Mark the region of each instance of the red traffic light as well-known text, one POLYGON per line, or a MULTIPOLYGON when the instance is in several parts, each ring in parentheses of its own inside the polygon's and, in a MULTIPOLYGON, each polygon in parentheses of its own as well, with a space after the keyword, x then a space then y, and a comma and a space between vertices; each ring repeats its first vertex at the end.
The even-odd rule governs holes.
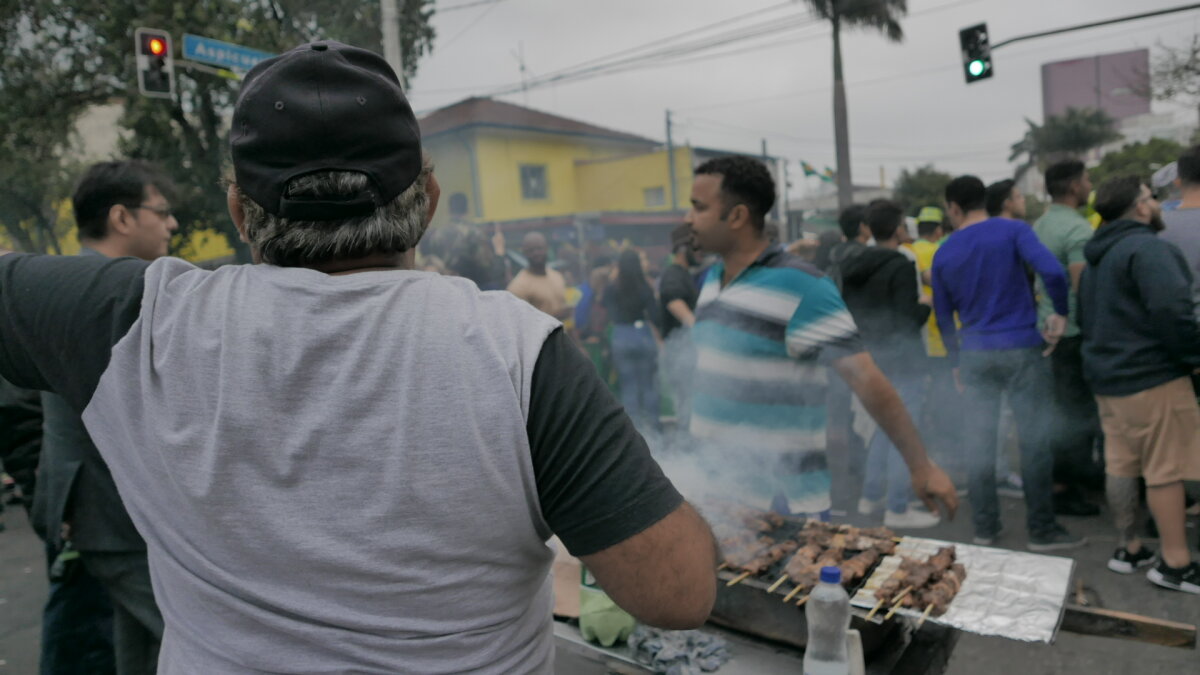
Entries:
POLYGON ((166 50, 165 42, 161 39, 157 38, 151 38, 148 45, 150 53, 156 56, 162 55, 166 50))

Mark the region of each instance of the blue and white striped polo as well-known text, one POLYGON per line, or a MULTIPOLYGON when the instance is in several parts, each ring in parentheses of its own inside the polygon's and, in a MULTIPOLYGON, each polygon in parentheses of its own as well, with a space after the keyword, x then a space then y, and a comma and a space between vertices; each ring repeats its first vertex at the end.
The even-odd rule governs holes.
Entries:
POLYGON ((864 350, 856 326, 834 283, 814 267, 776 245, 768 248, 757 260, 722 289, 723 262, 711 268, 701 288, 692 337, 698 351, 690 432, 700 441, 728 453, 745 472, 736 478, 745 495, 768 502, 786 499, 790 512, 815 514, 830 509, 830 478, 826 461, 826 405, 829 363, 864 350))

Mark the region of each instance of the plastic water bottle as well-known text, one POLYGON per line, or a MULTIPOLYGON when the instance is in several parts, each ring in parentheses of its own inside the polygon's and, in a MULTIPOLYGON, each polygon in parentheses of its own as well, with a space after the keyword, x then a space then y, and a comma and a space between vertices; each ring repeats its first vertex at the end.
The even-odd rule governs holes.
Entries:
POLYGON ((812 592, 806 604, 806 617, 808 628, 808 639, 803 662, 803 675, 846 675, 850 672, 847 645, 847 633, 850 623, 850 613, 849 596, 841 585, 841 573, 838 567, 827 566, 821 569, 820 582, 812 592))

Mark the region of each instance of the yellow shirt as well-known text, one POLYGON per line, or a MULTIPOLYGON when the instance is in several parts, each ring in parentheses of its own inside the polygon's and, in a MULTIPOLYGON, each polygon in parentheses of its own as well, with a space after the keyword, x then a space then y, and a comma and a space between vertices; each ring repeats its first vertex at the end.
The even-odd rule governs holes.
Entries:
MULTIPOLYGON (((931 313, 925 328, 925 333, 927 354, 932 357, 945 357, 947 353, 939 330, 936 323, 935 313, 931 313)), ((923 273, 932 268, 934 256, 940 245, 921 239, 914 242, 911 246, 912 251, 916 254, 917 258, 918 271, 923 273)), ((923 293, 932 297, 932 289, 930 285, 923 284, 923 293)))

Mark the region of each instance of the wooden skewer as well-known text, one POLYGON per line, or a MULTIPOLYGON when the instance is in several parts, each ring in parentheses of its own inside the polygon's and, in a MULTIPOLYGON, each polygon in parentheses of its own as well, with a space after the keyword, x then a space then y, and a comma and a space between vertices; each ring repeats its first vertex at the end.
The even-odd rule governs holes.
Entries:
POLYGON ((884 620, 890 620, 892 617, 901 606, 902 600, 907 594, 913 590, 913 587, 908 587, 895 598, 892 606, 887 614, 885 615, 884 620))
POLYGON ((722 562, 718 567, 717 570, 719 571, 727 569, 730 565, 726 562, 722 562))
POLYGON ((886 602, 881 598, 874 607, 870 611, 866 616, 866 620, 871 620, 875 615, 883 606, 886 602))
POLYGON ((805 588, 801 585, 797 585, 783 600, 783 602, 789 602, 798 594, 805 588))
POLYGON ((806 594, 805 596, 800 599, 797 603, 797 607, 802 607, 809 599, 811 595, 812 594, 806 594))
POLYGON ((919 630, 928 617, 929 617, 934 605, 930 604, 923 613, 921 617, 916 625, 915 630, 919 630))
POLYGON ((747 571, 742 573, 728 582, 726 587, 731 587, 739 583, 747 578, 751 576, 751 572, 747 571))
POLYGON ((784 574, 766 590, 769 593, 773 593, 788 579, 788 575, 784 574))

